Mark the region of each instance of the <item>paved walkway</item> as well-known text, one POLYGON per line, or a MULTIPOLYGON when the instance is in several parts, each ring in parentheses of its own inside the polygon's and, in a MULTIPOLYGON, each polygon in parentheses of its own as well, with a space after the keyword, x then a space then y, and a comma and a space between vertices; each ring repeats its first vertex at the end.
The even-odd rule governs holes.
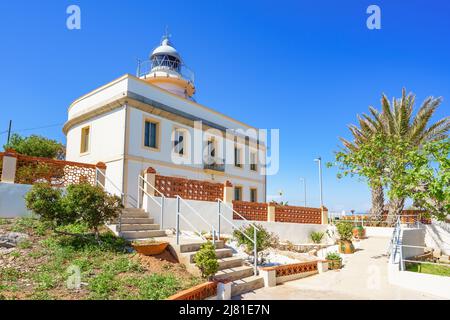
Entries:
POLYGON ((275 287, 258 289, 258 290, 244 294, 241 298, 246 300, 259 299, 265 300, 276 299, 309 300, 336 299, 340 300, 346 299, 440 299, 440 298, 416 291, 413 291, 390 285, 388 282, 387 265, 387 258, 386 254, 389 238, 383 238, 373 237, 362 241, 360 250, 351 255, 344 256, 344 267, 339 270, 333 270, 320 274, 286 283, 275 287))

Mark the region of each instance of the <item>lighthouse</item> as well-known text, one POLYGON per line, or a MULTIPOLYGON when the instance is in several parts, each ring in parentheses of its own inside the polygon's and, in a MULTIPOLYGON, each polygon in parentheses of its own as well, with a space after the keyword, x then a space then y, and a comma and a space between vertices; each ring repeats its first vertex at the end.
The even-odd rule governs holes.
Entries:
POLYGON ((149 60, 143 62, 139 62, 138 69, 138 77, 143 80, 184 98, 192 99, 195 92, 194 77, 193 72, 186 67, 179 53, 174 47, 169 39, 169 35, 164 35, 159 46, 154 49, 150 55, 149 60))

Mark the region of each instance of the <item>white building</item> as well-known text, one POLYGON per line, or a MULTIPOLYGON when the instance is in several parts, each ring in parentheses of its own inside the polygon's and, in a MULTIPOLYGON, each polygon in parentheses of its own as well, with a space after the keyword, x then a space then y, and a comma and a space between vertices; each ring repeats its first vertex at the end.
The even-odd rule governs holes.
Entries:
POLYGON ((88 163, 104 162, 107 166, 107 189, 112 192, 124 194, 128 205, 136 206, 138 176, 151 166, 161 175, 223 183, 230 180, 234 187, 234 197, 238 200, 261 202, 266 202, 266 178, 263 166, 266 156, 265 146, 257 136, 258 130, 252 127, 193 101, 195 90, 193 76, 186 74, 182 58, 165 36, 160 46, 153 51, 149 61, 139 64, 137 76, 127 74, 81 97, 72 103, 68 110, 68 120, 64 126, 63 130, 67 137, 67 160, 88 163), (224 134, 228 129, 242 130, 246 133, 224 134))

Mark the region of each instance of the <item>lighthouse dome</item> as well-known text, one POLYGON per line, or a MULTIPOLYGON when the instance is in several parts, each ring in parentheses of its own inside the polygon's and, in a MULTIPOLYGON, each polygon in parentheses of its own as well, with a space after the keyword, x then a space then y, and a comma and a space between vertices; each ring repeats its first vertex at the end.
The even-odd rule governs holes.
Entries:
POLYGON ((150 57, 152 59, 156 56, 167 55, 176 58, 181 61, 181 58, 179 54, 176 49, 172 46, 168 38, 164 38, 162 41, 160 46, 153 50, 150 57))

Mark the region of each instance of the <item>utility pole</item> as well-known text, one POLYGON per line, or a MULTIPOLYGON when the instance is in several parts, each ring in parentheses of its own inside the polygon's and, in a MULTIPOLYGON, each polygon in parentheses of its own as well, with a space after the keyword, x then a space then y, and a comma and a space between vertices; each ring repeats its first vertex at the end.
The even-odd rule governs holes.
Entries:
POLYGON ((300 179, 303 183, 304 199, 304 204, 305 208, 307 206, 306 201, 306 185, 305 178, 301 177, 300 178, 300 179))
POLYGON ((314 160, 316 162, 318 162, 319 172, 319 176, 320 194, 320 205, 322 208, 323 204, 323 198, 322 181, 322 174, 321 157, 319 157, 314 160))
POLYGON ((12 124, 12 120, 9 121, 9 126, 7 140, 7 144, 9 144, 10 140, 11 132, 12 124))

